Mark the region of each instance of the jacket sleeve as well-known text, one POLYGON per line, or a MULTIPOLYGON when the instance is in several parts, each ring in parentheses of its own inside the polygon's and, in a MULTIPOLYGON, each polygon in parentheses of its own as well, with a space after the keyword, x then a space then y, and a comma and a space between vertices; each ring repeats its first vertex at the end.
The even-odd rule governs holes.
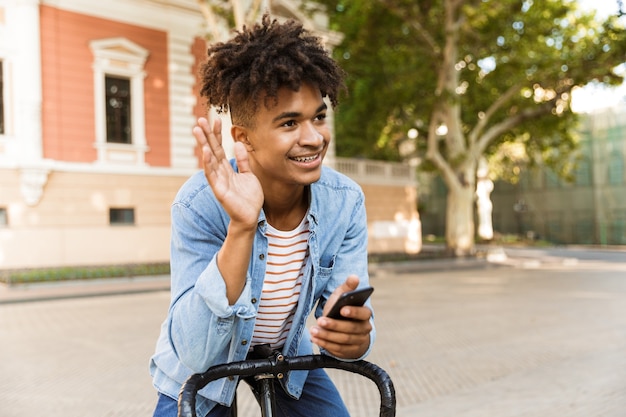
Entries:
POLYGON ((190 206, 176 202, 172 207, 171 266, 171 284, 172 300, 168 316, 170 342, 176 355, 183 365, 196 372, 202 372, 214 364, 228 362, 229 346, 238 320, 252 317, 255 313, 250 301, 250 276, 247 277, 246 284, 238 301, 233 305, 229 305, 226 295, 225 282, 217 266, 216 255, 225 238, 226 226, 219 224, 221 216, 216 207, 202 207, 215 216, 198 213, 190 206))
MULTIPOLYGON (((364 196, 361 191, 355 201, 353 199, 353 205, 345 233, 338 237, 342 240, 339 245, 339 249, 335 256, 332 270, 332 274, 323 291, 315 313, 316 317, 321 317, 326 301, 335 289, 344 282, 349 275, 357 275, 359 278, 359 288, 369 286, 368 260, 367 245, 368 241, 367 220, 365 206, 364 196)), ((368 349, 363 356, 354 360, 362 359, 369 354, 375 341, 376 331, 374 324, 374 312, 369 298, 365 305, 372 310, 372 316, 370 320, 372 325, 372 331, 370 334, 370 344, 368 349)), ((322 349, 322 353, 329 355, 330 354, 322 349)))

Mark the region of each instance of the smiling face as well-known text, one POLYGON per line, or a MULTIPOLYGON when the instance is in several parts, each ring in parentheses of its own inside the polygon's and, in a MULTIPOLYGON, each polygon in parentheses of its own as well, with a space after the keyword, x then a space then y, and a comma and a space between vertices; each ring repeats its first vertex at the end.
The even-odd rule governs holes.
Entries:
POLYGON ((244 143, 248 152, 251 169, 258 178, 265 190, 276 190, 276 187, 289 189, 306 186, 318 180, 321 174, 322 162, 327 150, 330 139, 330 132, 326 120, 327 107, 318 88, 304 83, 297 92, 287 88, 281 88, 278 93, 276 102, 270 101, 270 106, 260 105, 254 119, 253 127, 234 127, 233 135, 237 141, 244 143))

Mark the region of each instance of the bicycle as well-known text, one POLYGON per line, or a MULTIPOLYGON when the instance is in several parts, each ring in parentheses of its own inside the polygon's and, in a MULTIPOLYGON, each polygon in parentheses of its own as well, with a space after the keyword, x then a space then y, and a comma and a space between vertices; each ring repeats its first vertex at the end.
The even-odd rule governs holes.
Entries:
MULTIPOLYGON (((262 417, 273 417, 275 408, 274 387, 271 379, 282 378, 285 373, 291 370, 311 370, 321 368, 330 368, 343 370, 358 374, 368 378, 375 383, 381 396, 380 417, 394 417, 396 405, 394 386, 388 374, 381 368, 373 363, 362 360, 351 362, 346 362, 324 355, 311 355, 291 357, 285 357, 280 352, 274 351, 265 359, 252 359, 213 366, 203 373, 191 375, 182 386, 178 400, 178 417, 197 417, 195 408, 197 392, 212 381, 229 376, 254 377, 259 391, 257 397, 261 410, 262 417)), ((236 396, 231 409, 231 417, 237 417, 236 396)))

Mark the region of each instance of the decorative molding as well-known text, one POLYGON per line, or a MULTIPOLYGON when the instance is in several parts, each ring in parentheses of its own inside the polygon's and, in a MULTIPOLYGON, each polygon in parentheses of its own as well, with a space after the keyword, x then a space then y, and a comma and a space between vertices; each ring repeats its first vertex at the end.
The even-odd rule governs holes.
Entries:
POLYGON ((49 169, 39 168, 22 168, 20 178, 21 181, 20 188, 22 196, 26 204, 30 206, 34 206, 38 204, 43 194, 43 189, 47 182, 50 171, 49 169))
POLYGON ((102 62, 102 65, 111 65, 113 61, 122 61, 129 64, 129 71, 137 71, 143 68, 146 60, 149 54, 148 50, 125 38, 120 37, 111 38, 96 40, 90 42, 90 47, 97 61, 102 62))
POLYGON ((192 36, 202 33, 204 22, 196 0, 144 0, 140 1, 116 0, 101 1, 85 0, 40 0, 42 4, 53 7, 74 12, 154 29, 186 33, 192 36))

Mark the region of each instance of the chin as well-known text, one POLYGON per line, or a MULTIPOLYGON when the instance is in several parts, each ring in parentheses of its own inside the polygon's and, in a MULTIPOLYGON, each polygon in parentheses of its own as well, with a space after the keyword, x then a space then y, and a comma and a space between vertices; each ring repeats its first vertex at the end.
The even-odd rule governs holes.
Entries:
POLYGON ((314 171, 315 172, 310 172, 296 179, 299 184, 302 185, 306 186, 316 182, 320 179, 321 175, 321 166, 320 168, 314 171))

